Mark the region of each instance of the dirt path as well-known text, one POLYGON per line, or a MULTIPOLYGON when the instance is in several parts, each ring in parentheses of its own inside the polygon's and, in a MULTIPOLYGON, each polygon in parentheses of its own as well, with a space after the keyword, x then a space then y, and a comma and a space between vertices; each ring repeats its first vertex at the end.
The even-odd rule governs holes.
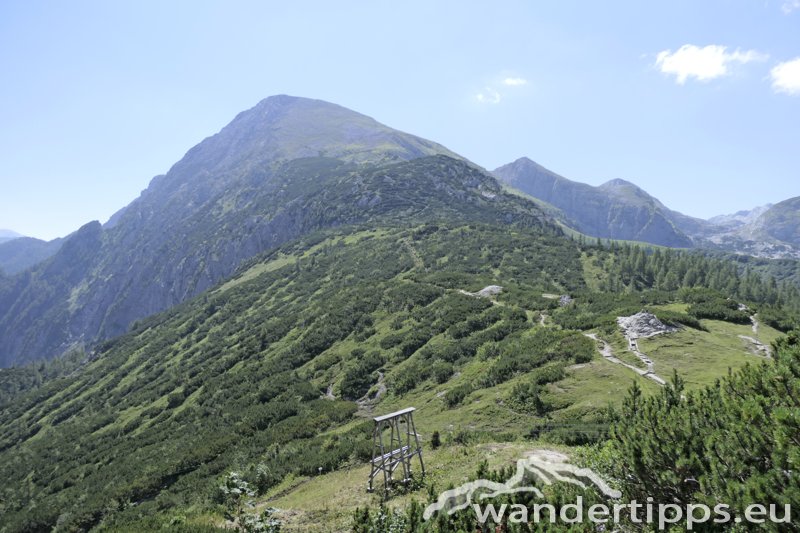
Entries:
POLYGON ((749 343, 751 346, 750 352, 754 355, 766 357, 771 357, 770 347, 766 345, 757 339, 749 336, 742 335, 738 335, 739 338, 749 343))
POLYGON ((378 371, 378 380, 376 384, 378 388, 373 397, 369 397, 369 392, 355 402, 365 414, 371 414, 374 406, 387 391, 387 388, 385 384, 383 372, 378 371))
MULTIPOLYGON (((603 358, 612 363, 621 365, 633 371, 642 376, 652 380, 662 386, 666 384, 665 380, 664 380, 653 372, 652 368, 653 364, 651 360, 647 370, 645 370, 624 362, 613 355, 612 348, 605 340, 601 339, 594 333, 584 333, 585 336, 601 343, 603 347, 598 349, 603 358)), ((642 354, 642 357, 647 357, 642 354)))
POLYGON ((639 350, 638 339, 625 335, 624 335, 628 343, 628 350, 632 352, 647 368, 644 376, 649 378, 663 386, 667 382, 661 377, 655 373, 655 366, 652 360, 639 350))
POLYGON ((326 393, 323 398, 330 400, 334 400, 336 399, 334 394, 333 393, 333 383, 331 383, 327 389, 326 393))
POLYGON ((654 364, 651 359, 639 350, 638 343, 638 339, 633 338, 625 336, 628 341, 628 349, 637 356, 640 360, 647 368, 648 372, 654 373, 654 364))
POLYGON ((771 357, 771 351, 769 346, 757 339, 759 327, 759 322, 756 314, 750 316, 750 320, 752 325, 753 338, 752 336, 738 335, 739 338, 750 344, 750 350, 753 355, 767 357, 771 357))

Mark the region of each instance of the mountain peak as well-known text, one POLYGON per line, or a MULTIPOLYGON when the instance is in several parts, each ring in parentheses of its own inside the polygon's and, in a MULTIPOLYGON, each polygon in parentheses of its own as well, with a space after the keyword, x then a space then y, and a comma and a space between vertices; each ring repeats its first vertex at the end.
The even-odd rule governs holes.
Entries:
POLYGON ((771 208, 774 204, 766 204, 749 210, 741 210, 731 214, 718 215, 708 219, 708 222, 717 226, 726 226, 737 227, 754 222, 757 219, 771 208))
POLYGON ((374 120, 362 114, 333 103, 322 100, 282 94, 267 97, 261 100, 253 107, 239 113, 231 123, 232 125, 241 118, 259 118, 268 122, 281 120, 279 113, 286 112, 297 112, 303 110, 315 110, 319 112, 336 113, 343 115, 350 115, 351 120, 359 117, 368 119, 378 124, 374 120))
POLYGON ((534 168, 550 172, 552 172, 547 169, 535 161, 525 156, 524 156, 517 159, 511 163, 504 166, 511 167, 534 168))
POLYGON ((633 183, 620 179, 611 180, 597 187, 564 178, 526 158, 521 158, 495 170, 494 174, 504 182, 560 210, 566 224, 588 235, 596 237, 644 241, 667 246, 686 247, 691 246, 691 239, 674 225, 671 218, 675 214, 670 212, 659 202, 633 183))
POLYGON ((459 159, 464 159, 436 143, 388 127, 365 115, 326 101, 287 95, 276 95, 264 99, 250 109, 240 113, 218 133, 206 139, 190 150, 167 174, 166 181, 176 183, 194 182, 199 175, 241 175, 243 167, 266 166, 274 162, 309 157, 325 156, 356 163, 404 161, 426 156, 442 154, 459 159))
POLYGON ((632 187, 637 189, 641 188, 633 183, 623 179, 619 178, 615 178, 608 181, 598 187, 609 189, 611 188, 632 187))

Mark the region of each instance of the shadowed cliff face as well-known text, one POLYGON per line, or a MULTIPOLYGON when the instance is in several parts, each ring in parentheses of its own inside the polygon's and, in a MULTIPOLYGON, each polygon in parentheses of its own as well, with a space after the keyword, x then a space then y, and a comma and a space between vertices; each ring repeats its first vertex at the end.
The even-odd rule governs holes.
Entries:
POLYGON ((0 363, 4 366, 24 361, 55 356, 74 344, 119 335, 134 321, 177 304, 209 288, 235 271, 242 261, 312 231, 328 227, 377 221, 396 224, 438 216, 459 219, 481 218, 486 213, 505 222, 539 223, 541 213, 532 206, 502 193, 495 179, 436 144, 383 126, 368 117, 325 102, 285 96, 267 98, 252 109, 239 114, 227 127, 190 150, 166 175, 155 178, 139 198, 116 214, 104 228, 95 221, 68 238, 55 256, 14 277, 0 280, 0 363))

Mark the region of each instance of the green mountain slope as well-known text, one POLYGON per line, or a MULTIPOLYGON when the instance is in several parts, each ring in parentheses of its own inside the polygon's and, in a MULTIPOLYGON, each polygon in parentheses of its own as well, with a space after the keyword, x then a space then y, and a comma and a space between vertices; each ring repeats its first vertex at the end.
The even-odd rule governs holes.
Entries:
MULTIPOLYGON (((406 199, 387 198, 391 188, 402 194, 402 183, 389 184, 370 177, 372 169, 437 154, 463 161, 440 145, 385 127, 370 118, 327 102, 286 96, 270 97, 237 117, 220 132, 197 145, 164 176, 156 177, 139 198, 115 215, 104 228, 94 222, 65 240, 62 249, 46 262, 0 286, 0 366, 51 357, 74 346, 123 333, 132 321, 165 309, 199 293, 232 273, 244 260, 320 227, 340 225, 395 210, 391 216, 400 217, 421 198, 413 195, 406 199), (323 204, 335 200, 333 210, 323 204), (71 249, 82 250, 78 258, 71 249)), ((490 177, 477 178, 478 168, 464 164, 461 177, 481 187, 485 203, 497 188, 490 177)), ((463 197, 462 185, 434 182, 430 194, 463 197)))
MULTIPOLYGON (((330 469, 369 444, 361 425, 347 431, 325 455, 303 458, 306 447, 321 440, 319 433, 351 418, 357 407, 352 402, 321 399, 324 388, 313 379, 354 381, 363 362, 355 347, 380 353, 380 359, 365 371, 389 364, 398 366, 433 337, 471 316, 479 317, 493 307, 489 302, 460 294, 449 286, 475 290, 486 280, 494 280, 494 264, 508 280, 525 277, 538 292, 577 288, 579 267, 578 251, 567 241, 545 237, 533 241, 508 234, 506 230, 426 227, 414 232, 365 232, 284 248, 259 267, 262 273, 249 280, 235 280, 170 312, 139 323, 133 332, 102 347, 91 364, 76 375, 53 381, 4 407, 2 414, 2 471, 12 477, 30 469, 27 454, 40 458, 59 456, 57 469, 37 469, 27 488, 18 485, 3 491, 4 523, 31 528, 53 523, 66 511, 75 523, 94 524, 106 513, 109 501, 149 504, 160 494, 185 494, 177 498, 193 499, 209 480, 231 465, 235 454, 255 460, 268 449, 281 450, 270 462, 271 484, 290 469, 308 474, 320 466, 330 469), (389 355, 386 337, 397 338, 389 355), (68 504, 83 494, 83 504, 68 504)), ((494 326, 483 342, 504 337, 525 324, 526 316, 499 308, 484 319, 494 326)), ((354 399, 367 391, 355 383, 339 386, 338 395, 354 399)), ((388 379, 392 390, 408 388, 397 375, 388 379)), ((455 353, 448 363, 451 373, 463 357, 455 353)))
MULTIPOLYGON (((108 528, 138 532, 188 518, 194 530, 202 524, 225 524, 216 489, 228 470, 239 470, 265 496, 285 481, 364 463, 372 451, 368 416, 411 404, 420 407, 420 429, 426 437, 438 430, 449 439, 519 439, 554 424, 553 437, 572 444, 588 437, 557 429, 574 425, 607 426, 606 405, 618 403, 631 380, 653 393, 659 386, 635 372, 599 356, 598 347, 583 334, 592 331, 615 343, 613 333, 616 314, 630 314, 648 305, 667 319, 698 325, 681 306, 676 310, 678 278, 708 286, 746 287, 759 281, 738 279, 735 268, 695 255, 645 254, 630 247, 609 250, 580 246, 523 215, 515 222, 497 221, 510 207, 495 211, 483 194, 475 194, 441 217, 413 227, 340 227, 286 245, 247 266, 236 277, 169 311, 138 322, 130 333, 102 345, 90 356, 74 355, 75 365, 38 384, 21 371, 10 375, 0 370, 0 391, 9 390, 0 409, 0 474, 8 481, 0 491, 3 531, 108 528), (492 283, 505 287, 494 300, 469 295, 492 283), (488 202, 472 213, 491 223, 452 220, 483 201, 488 202), (566 308, 544 295, 566 293, 577 298, 566 308), (597 292, 596 284, 623 288, 622 292, 597 292), (662 284, 671 291, 640 290, 662 284)), ((735 334, 710 323, 684 341, 718 347, 693 356, 706 360, 701 384, 756 357, 735 334)), ((431 168, 452 169, 452 159, 438 156, 397 165, 394 175, 383 170, 361 178, 407 185, 414 175, 425 192, 437 189, 431 168)), ((728 307, 721 295, 688 292, 686 298, 728 307)), ((656 365, 681 358, 661 347, 656 365)))
MULTIPOLYGON (((0 355, 3 365, 68 352, 52 362, 0 369, 0 528, 0 533, 28 531, 225 531, 241 524, 232 520, 241 510, 218 487, 237 478, 249 483, 258 508, 279 505, 278 516, 291 531, 345 531, 354 523, 355 505, 378 505, 380 498, 362 491, 372 450, 371 416, 415 405, 430 473, 426 484, 390 502, 396 508, 467 478, 486 454, 509 460, 542 442, 562 447, 606 442, 625 412, 625 391, 633 382, 645 397, 681 400, 681 393, 663 385, 674 372, 689 394, 754 361, 769 364, 769 344, 799 324, 800 292, 787 282, 797 275, 796 264, 744 259, 567 237, 554 222, 559 208, 510 193, 486 172, 433 143, 391 130, 363 116, 325 102, 274 96, 241 115, 217 135, 204 141, 104 226, 93 221, 72 234, 51 257, 16 275, 0 277, 0 355), (616 322, 644 310, 668 326, 660 336, 639 340, 636 353, 616 322), (436 432, 443 447, 433 450, 436 432)), ((606 220, 625 228, 631 219, 651 229, 672 224, 668 210, 627 181, 603 185, 602 195, 576 193, 574 201, 595 200, 606 220), (607 209, 602 197, 624 207, 607 209)))

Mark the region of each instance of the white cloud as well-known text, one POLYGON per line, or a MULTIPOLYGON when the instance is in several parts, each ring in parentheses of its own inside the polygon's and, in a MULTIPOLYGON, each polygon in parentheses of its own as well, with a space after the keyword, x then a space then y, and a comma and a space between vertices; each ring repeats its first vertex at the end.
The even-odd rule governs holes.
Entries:
POLYGON ((502 100, 501 94, 496 90, 490 87, 486 87, 483 91, 479 92, 476 96, 476 100, 480 103, 497 104, 502 100))
POLYGON ((522 77, 510 76, 506 77, 498 76, 484 82, 488 84, 480 91, 475 93, 474 97, 477 102, 483 104, 498 104, 519 88, 528 84, 528 80, 522 77))
POLYGON ((693 77, 700 81, 709 81, 729 74, 729 66, 733 63, 745 64, 750 62, 767 60, 767 56, 754 50, 742 51, 738 49, 732 52, 727 52, 727 47, 719 45, 708 45, 702 48, 687 43, 674 52, 670 50, 665 50, 658 53, 656 59, 656 65, 662 73, 674 75, 678 84, 684 84, 688 78, 693 77))
POLYGON ((800 57, 788 61, 780 63, 771 69, 770 74, 772 81, 772 89, 776 92, 800 96, 800 57))
POLYGON ((800 9, 800 0, 787 0, 782 4, 782 8, 783 13, 788 15, 795 10, 800 9))
POLYGON ((528 83, 526 79, 517 77, 508 77, 503 80, 503 84, 507 86, 522 86, 528 83))

